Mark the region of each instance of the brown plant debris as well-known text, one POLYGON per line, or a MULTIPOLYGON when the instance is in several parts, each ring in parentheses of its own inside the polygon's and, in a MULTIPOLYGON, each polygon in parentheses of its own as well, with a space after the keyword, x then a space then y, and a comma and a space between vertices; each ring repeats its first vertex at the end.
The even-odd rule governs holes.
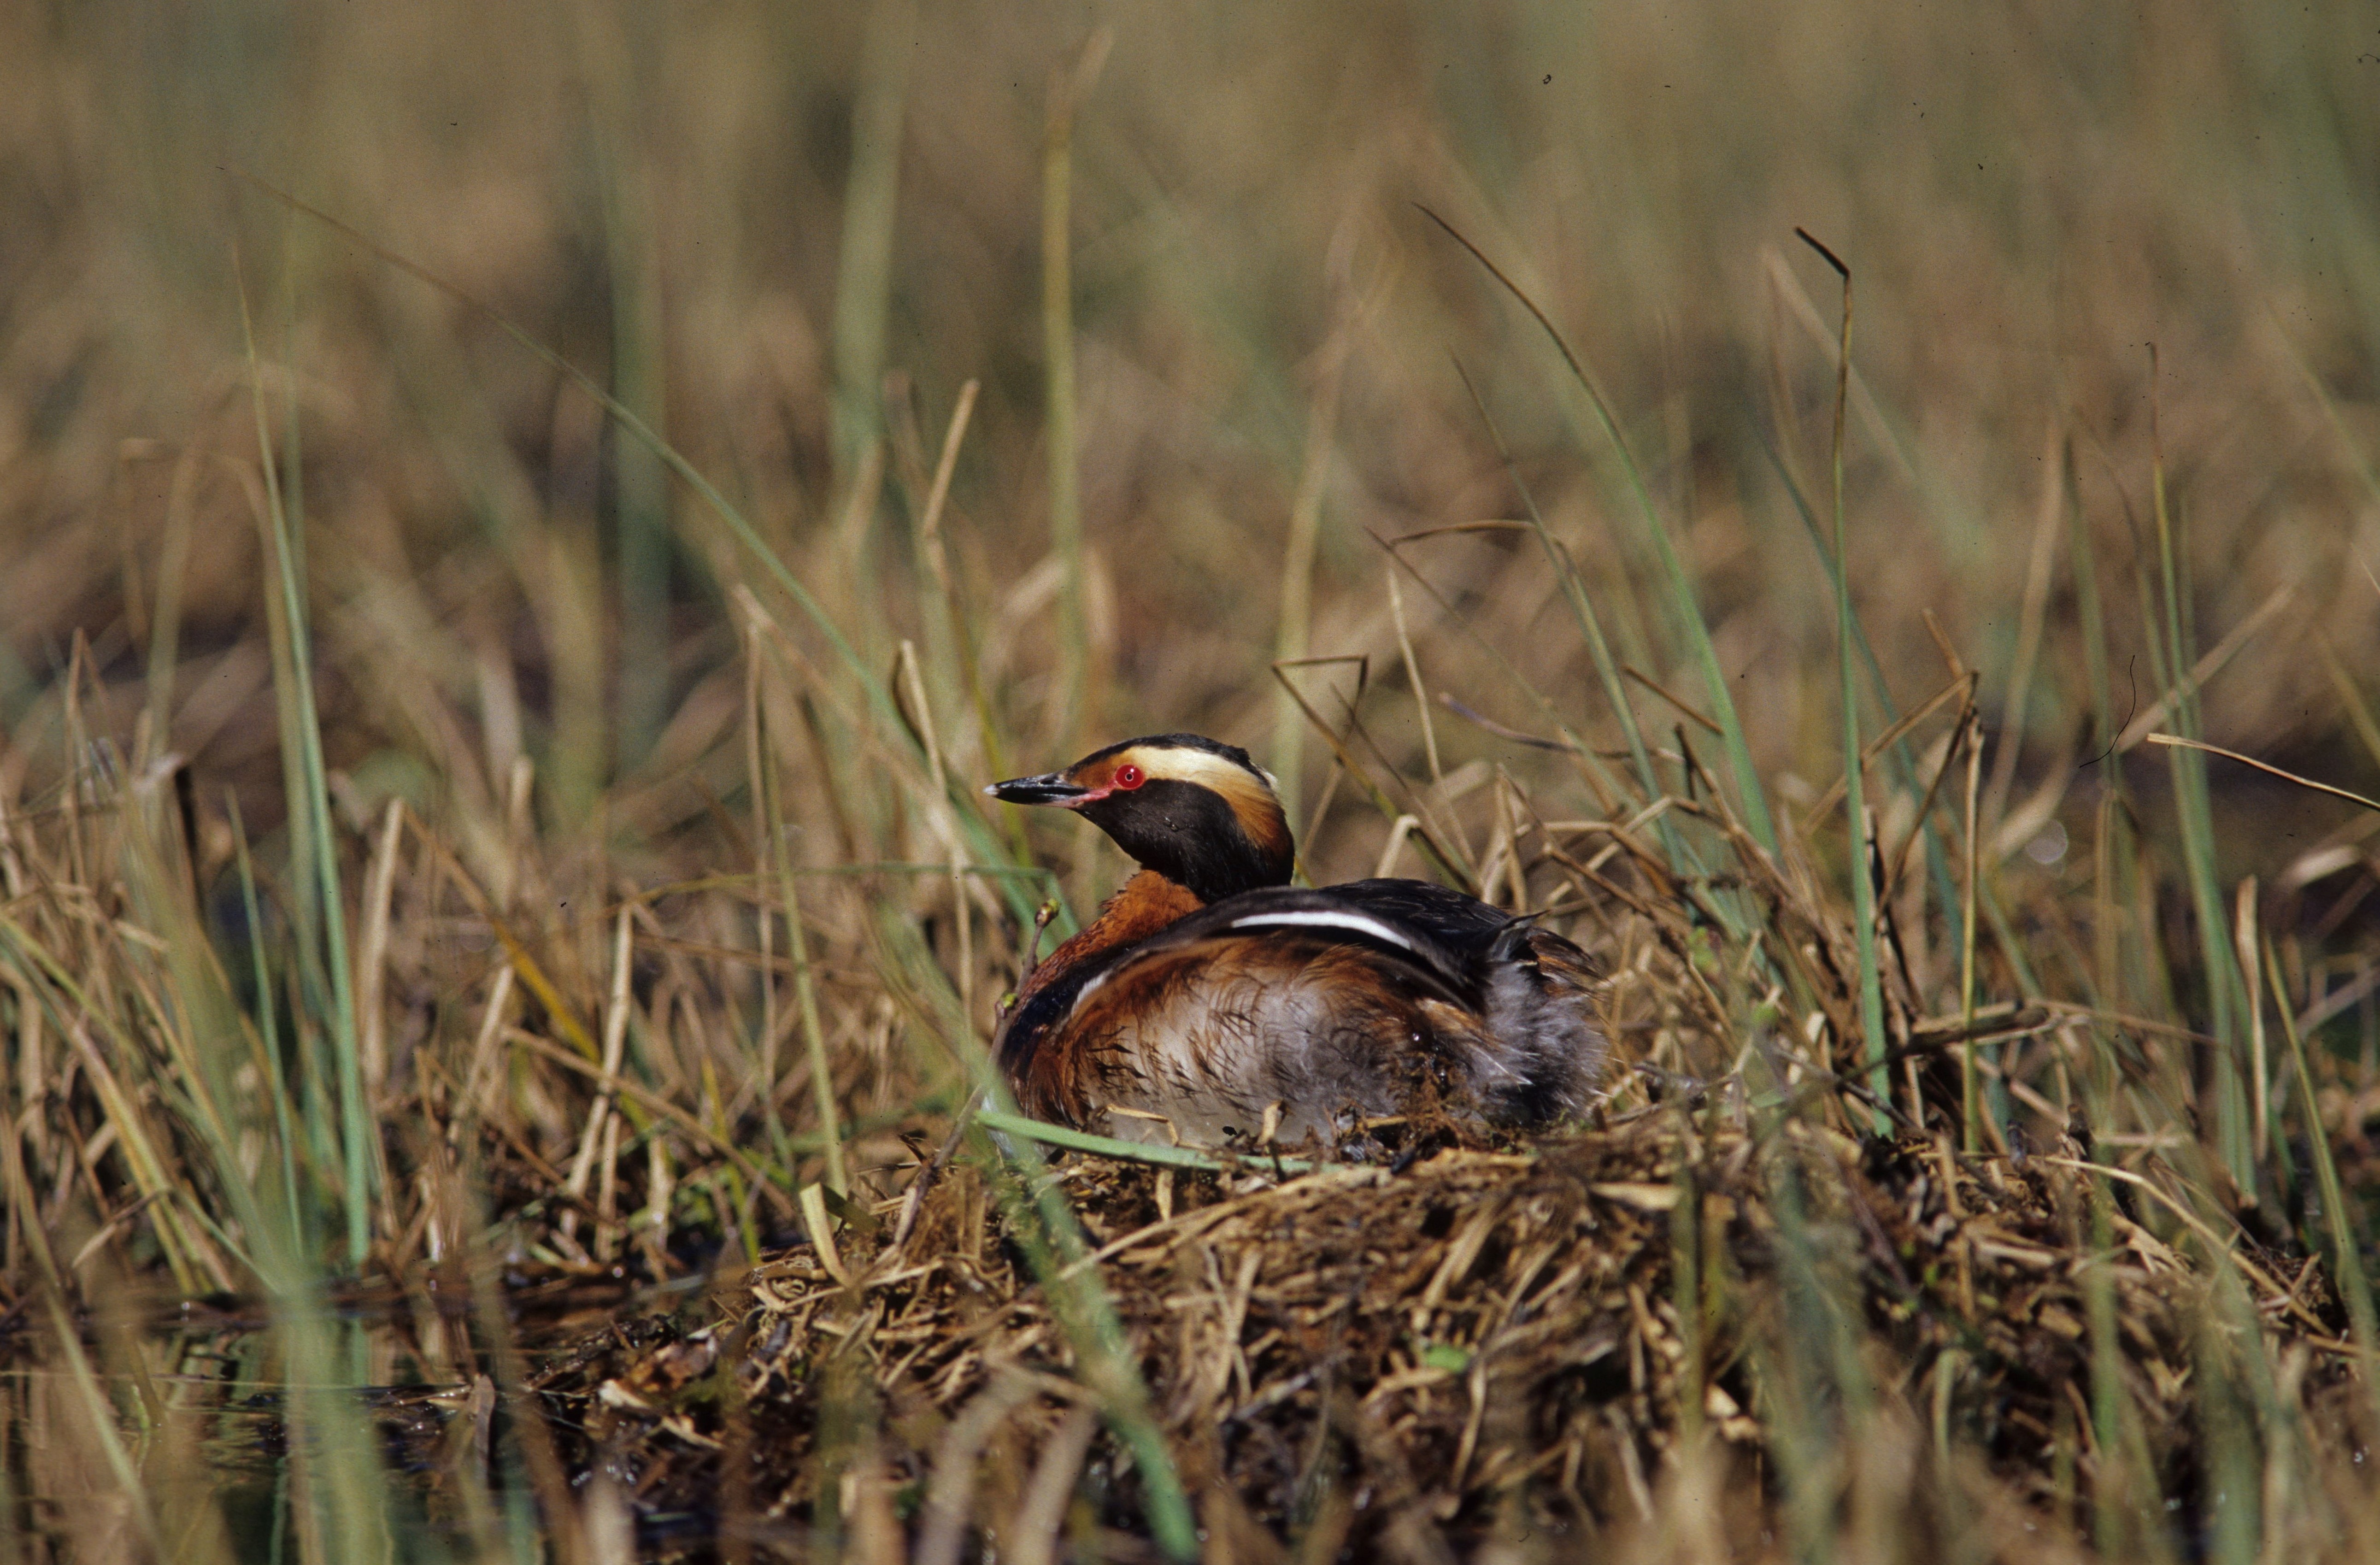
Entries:
MULTIPOLYGON (((1864 1141, 1785 1119, 1764 1138, 1659 1112, 1524 1152, 1452 1146, 1411 1164, 1341 1164, 1283 1182, 1261 1173, 1186 1176, 1081 1157, 1056 1171, 1083 1224, 1182 1474, 1214 1558, 1448 1559, 1496 1539, 1530 1556, 1655 1522, 1660 1491, 1688 1471, 1718 1477, 1724 1499, 1704 1510, 1737 1558, 1770 1553, 1777 1441, 1794 1419, 1832 1431, 1841 1406, 1801 1401, 1777 1344, 1851 1354, 1850 1380, 1912 1435, 1905 1451, 1872 1450, 1840 1478, 1847 1494, 1943 1519, 1961 1511, 1911 1491, 1947 1485, 2014 1550, 2043 1519, 2077 1521, 2071 1461, 2102 1462, 2089 1441, 2094 1293, 2112 1309, 2123 1377, 2165 1492, 2193 1492, 2192 1341, 2216 1280, 2133 1219, 2137 1199, 2071 1158, 1966 1159, 1926 1140, 1864 1141), (1926 1422, 1978 1459, 1971 1472, 1919 1471, 1926 1422), (1700 1277, 1698 1308, 1681 1293, 1681 1258, 1700 1277)), ((829 1260, 806 1244, 775 1257, 662 1335, 629 1331, 548 1377, 541 1389, 583 1434, 575 1459, 614 1474, 663 1557, 713 1547, 699 1532, 672 1541, 671 1519, 717 1516, 724 1539, 796 1543, 904 1528, 919 1559, 953 1559, 970 1533, 1000 1558, 1042 1558, 1056 1528, 1091 1557, 1154 1558, 1138 1535, 1140 1487, 1121 1446, 1080 1411, 1093 1405, 1053 1312, 971 1168, 936 1183, 906 1243, 845 1226, 829 1260)), ((2315 1266, 2235 1241, 2223 1256, 2309 1403, 2325 1408, 2342 1383, 2338 1305, 2315 1266)))

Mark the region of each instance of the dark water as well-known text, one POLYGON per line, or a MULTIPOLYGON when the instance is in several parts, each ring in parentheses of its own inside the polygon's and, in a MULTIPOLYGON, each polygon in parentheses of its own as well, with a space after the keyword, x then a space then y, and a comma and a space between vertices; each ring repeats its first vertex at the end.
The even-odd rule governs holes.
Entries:
MULTIPOLYGON (((533 1489, 513 1419, 470 1313, 421 1293, 342 1299, 312 1323, 324 1377, 310 1386, 292 1377, 293 1340, 262 1305, 240 1300, 194 1304, 143 1297, 94 1298, 79 1335, 88 1377, 57 1345, 39 1303, 16 1313, 0 1340, 0 1561, 126 1561, 148 1557, 141 1533, 153 1526, 164 1559, 343 1562, 360 1542, 393 1560, 539 1557, 533 1489), (149 1521, 128 1498, 127 1469, 143 1494, 149 1521), (361 1516, 363 1531, 340 1531, 339 1518, 361 1516)), ((633 1291, 615 1281, 560 1279, 508 1289, 509 1331, 530 1382, 569 1347, 623 1315, 665 1313, 686 1301, 693 1285, 633 1291)), ((566 1410, 541 1408, 551 1426, 566 1410)))

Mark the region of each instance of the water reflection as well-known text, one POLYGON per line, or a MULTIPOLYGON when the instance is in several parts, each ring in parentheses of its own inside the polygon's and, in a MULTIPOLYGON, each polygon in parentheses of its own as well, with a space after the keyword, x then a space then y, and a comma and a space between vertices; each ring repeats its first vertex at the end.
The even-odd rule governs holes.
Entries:
MULTIPOLYGON (((261 1302, 244 1300, 179 1301, 119 1290, 79 1321, 87 1377, 57 1345, 40 1305, 13 1312, 0 1334, 0 1561, 334 1560, 342 1557, 307 1498, 315 1486, 362 1486, 393 1560, 539 1557, 533 1490, 496 1377, 500 1355, 473 1314, 468 1290, 421 1288, 340 1296, 316 1323, 329 1331, 329 1358, 346 1382, 317 1397, 289 1375, 286 1336, 261 1302), (367 1450, 334 1450, 341 1429, 361 1431, 367 1450)), ((694 1293, 700 1278, 663 1289, 632 1288, 618 1278, 506 1275, 503 1326, 528 1385, 579 1341, 622 1316, 670 1312, 694 1293)))

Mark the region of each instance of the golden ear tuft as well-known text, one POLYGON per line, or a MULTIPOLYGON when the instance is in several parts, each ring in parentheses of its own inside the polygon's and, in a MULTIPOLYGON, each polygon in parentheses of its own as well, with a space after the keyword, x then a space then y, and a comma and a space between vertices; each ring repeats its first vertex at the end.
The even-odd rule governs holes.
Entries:
POLYGON ((1270 795, 1274 783, 1269 774, 1250 770, 1227 758, 1187 746, 1136 746, 1111 758, 1118 766, 1128 763, 1140 766, 1148 778, 1176 781, 1205 787, 1234 802, 1270 795))

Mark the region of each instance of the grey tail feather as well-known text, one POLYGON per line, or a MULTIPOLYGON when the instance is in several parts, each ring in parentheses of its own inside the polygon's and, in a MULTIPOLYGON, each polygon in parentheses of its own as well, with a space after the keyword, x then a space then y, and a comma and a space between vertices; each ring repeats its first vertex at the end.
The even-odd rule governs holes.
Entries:
POLYGON ((1564 974, 1546 972, 1528 942, 1535 919, 1517 919, 1499 934, 1490 953, 1483 1054, 1474 1076, 1480 1101, 1491 1119, 1506 1122, 1540 1123, 1585 1113, 1603 1063, 1607 1042, 1594 1023, 1592 996, 1564 974))

